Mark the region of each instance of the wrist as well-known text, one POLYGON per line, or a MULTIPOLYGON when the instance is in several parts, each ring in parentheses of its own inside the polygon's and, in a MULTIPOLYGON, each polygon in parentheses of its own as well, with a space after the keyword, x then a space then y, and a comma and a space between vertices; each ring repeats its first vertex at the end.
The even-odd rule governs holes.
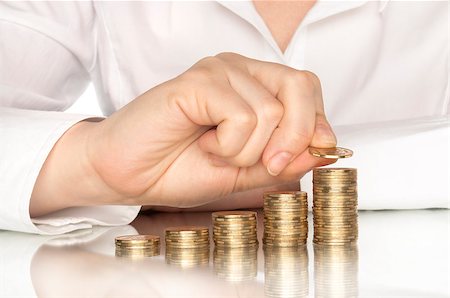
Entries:
POLYGON ((39 216, 70 207, 104 205, 109 203, 111 198, 114 198, 112 192, 108 189, 94 169, 90 161, 87 150, 91 138, 99 123, 95 122, 97 120, 86 120, 78 123, 71 127, 58 141, 53 148, 43 165, 34 187, 30 203, 30 214, 33 218, 39 216))

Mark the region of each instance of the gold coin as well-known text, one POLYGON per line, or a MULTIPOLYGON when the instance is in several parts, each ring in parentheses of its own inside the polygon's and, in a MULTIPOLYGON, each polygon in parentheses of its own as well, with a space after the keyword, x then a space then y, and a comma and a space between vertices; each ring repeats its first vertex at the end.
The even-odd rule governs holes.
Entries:
POLYGON ((120 236, 115 238, 115 242, 117 243, 126 244, 126 243, 135 244, 153 242, 157 242, 161 241, 159 236, 151 235, 127 235, 125 236, 120 236))
POLYGON ((307 193, 303 191, 266 191, 268 192, 264 192, 264 197, 272 198, 277 199, 294 198, 303 197, 307 197, 307 193))
POLYGON ((178 226, 176 227, 169 227, 165 229, 165 233, 168 234, 177 234, 175 235, 184 234, 188 235, 197 234, 205 234, 209 233, 209 231, 208 227, 202 226, 178 226))
POLYGON ((250 211, 221 211, 217 212, 213 212, 212 215, 212 216, 214 219, 219 218, 240 218, 238 219, 247 218, 256 218, 256 212, 250 211))
POLYGON ((328 148, 320 148, 310 147, 309 149, 309 153, 317 157, 332 159, 348 158, 352 156, 353 155, 353 151, 352 150, 340 147, 328 148))
POLYGON ((322 175, 335 175, 339 174, 344 175, 355 174, 357 173, 357 169, 355 168, 334 168, 328 167, 330 168, 314 168, 313 170, 313 174, 322 175))

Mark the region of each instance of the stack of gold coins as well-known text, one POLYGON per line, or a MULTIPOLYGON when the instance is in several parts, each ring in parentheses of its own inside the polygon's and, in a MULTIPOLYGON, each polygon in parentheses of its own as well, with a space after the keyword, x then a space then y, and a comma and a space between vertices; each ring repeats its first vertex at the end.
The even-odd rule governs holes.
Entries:
POLYGON ((314 245, 314 275, 315 297, 358 297, 358 250, 356 245, 337 246, 323 245, 314 245))
POLYGON ((266 192, 264 195, 264 235, 263 242, 265 246, 289 247, 301 245, 305 245, 308 234, 308 223, 307 219, 308 213, 308 205, 306 192, 296 191, 287 191, 283 192, 266 192))
POLYGON ((257 254, 258 246, 253 246, 251 247, 231 248, 215 247, 214 252, 214 258, 213 260, 215 273, 219 278, 234 282, 242 282, 251 280, 255 278, 257 274, 257 254))
POLYGON ((208 227, 200 226, 182 226, 178 227, 170 227, 165 230, 165 236, 166 250, 165 255, 166 259, 166 263, 179 266, 185 268, 189 268, 204 265, 209 263, 209 231, 208 227))
POLYGON ((213 225, 213 238, 216 247, 227 248, 250 247, 258 246, 257 233, 257 225, 256 212, 248 211, 222 211, 212 213, 213 225))
POLYGON ((181 226, 179 227, 170 227, 165 230, 165 237, 166 249, 172 249, 205 248, 209 248, 209 231, 208 227, 202 226, 181 226))
POLYGON ((152 235, 128 235, 126 236, 120 236, 115 238, 115 244, 116 248, 115 252, 116 256, 123 257, 137 258, 144 257, 148 257, 155 256, 160 254, 160 237, 152 235))
POLYGON ((317 168, 313 170, 313 204, 314 226, 314 237, 313 242, 318 244, 339 245, 343 245, 356 242, 358 237, 357 210, 357 171, 353 168, 317 168))
POLYGON ((265 274, 264 291, 266 297, 274 297, 293 298, 308 297, 309 289, 308 264, 308 255, 306 245, 301 246, 291 247, 270 247, 266 246, 264 249, 265 263, 265 274))

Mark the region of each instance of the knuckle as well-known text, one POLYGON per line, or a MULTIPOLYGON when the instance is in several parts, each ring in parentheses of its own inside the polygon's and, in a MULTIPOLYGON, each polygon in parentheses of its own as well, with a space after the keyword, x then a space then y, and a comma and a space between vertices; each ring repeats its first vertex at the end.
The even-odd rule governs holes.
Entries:
POLYGON ((240 55, 230 52, 222 52, 214 56, 216 57, 216 58, 225 60, 237 58, 239 55, 240 57, 240 55))
POLYGON ((219 62, 221 60, 216 56, 207 56, 198 61, 197 64, 202 65, 209 65, 214 64, 219 62))
POLYGON ((261 106, 261 113, 265 119, 271 122, 274 122, 279 123, 281 120, 284 114, 284 108, 281 102, 271 99, 269 100, 262 100, 263 104, 261 106))
POLYGON ((257 117, 255 113, 249 109, 239 112, 235 113, 234 118, 234 120, 238 126, 243 128, 252 129, 256 126, 257 122, 257 117))
POLYGON ((302 71, 307 78, 312 82, 316 84, 320 83, 320 80, 318 76, 314 73, 310 71, 304 70, 306 71, 302 71))
POLYGON ((179 77, 183 80, 187 82, 198 82, 198 81, 202 82, 210 80, 211 76, 211 70, 207 65, 203 64, 198 64, 193 67, 184 73, 179 77))
POLYGON ((319 86, 320 82, 317 76, 311 72, 307 71, 297 71, 295 70, 289 74, 289 78, 292 80, 290 81, 296 85, 301 86, 302 86, 302 88, 310 90, 314 90, 319 86))

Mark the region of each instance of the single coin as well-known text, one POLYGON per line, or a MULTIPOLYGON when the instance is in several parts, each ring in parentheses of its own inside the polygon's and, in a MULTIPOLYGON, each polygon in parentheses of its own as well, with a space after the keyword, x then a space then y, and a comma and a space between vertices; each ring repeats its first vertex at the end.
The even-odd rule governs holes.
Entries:
POLYGON ((190 234, 188 235, 197 234, 208 234, 209 230, 208 227, 204 226, 180 226, 176 227, 170 227, 166 228, 165 233, 168 234, 190 234))
POLYGON ((212 213, 213 220, 214 219, 223 218, 232 219, 237 218, 235 219, 255 218, 256 216, 256 212, 250 211, 218 211, 220 212, 216 212, 212 213))
POLYGON ((124 244, 128 243, 131 244, 135 244, 153 242, 157 242, 161 241, 159 236, 151 235, 126 235, 124 236, 120 236, 115 238, 115 242, 118 243, 124 244))
POLYGON ((317 157, 332 159, 348 158, 352 156, 353 155, 353 151, 352 150, 340 147, 328 148, 320 148, 310 147, 309 150, 310 154, 317 157))

